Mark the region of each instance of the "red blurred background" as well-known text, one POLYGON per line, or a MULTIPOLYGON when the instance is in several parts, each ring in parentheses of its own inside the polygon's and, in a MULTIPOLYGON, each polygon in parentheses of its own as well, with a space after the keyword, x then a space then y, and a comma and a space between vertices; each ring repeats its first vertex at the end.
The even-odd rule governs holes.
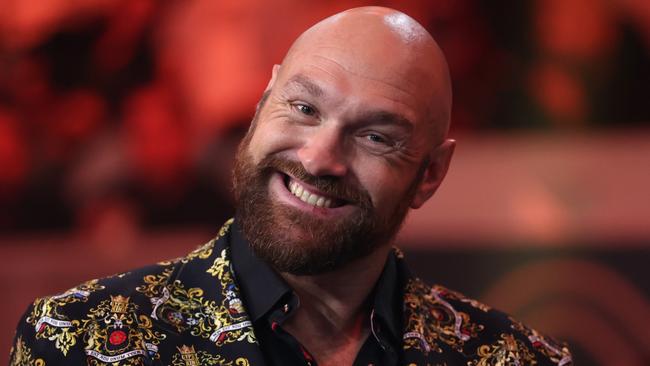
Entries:
MULTIPOLYGON (((474 0, 416 1, 382 1, 371 3, 397 8, 414 17, 434 34, 448 58, 454 83, 453 136, 459 144, 447 181, 427 206, 412 213, 399 240, 415 270, 428 281, 450 286, 514 314, 520 319, 571 343, 578 365, 649 365, 650 293, 650 110, 650 4, 643 0, 500 0, 485 2, 474 0)), ((232 212, 230 175, 233 153, 248 124, 274 63, 279 63, 293 39, 311 24, 345 8, 370 4, 366 1, 247 0, 243 1, 63 0, 0 0, 0 257, 0 290, 2 294, 0 348, 8 351, 18 317, 33 297, 59 292, 83 280, 180 255, 209 238, 232 212)))

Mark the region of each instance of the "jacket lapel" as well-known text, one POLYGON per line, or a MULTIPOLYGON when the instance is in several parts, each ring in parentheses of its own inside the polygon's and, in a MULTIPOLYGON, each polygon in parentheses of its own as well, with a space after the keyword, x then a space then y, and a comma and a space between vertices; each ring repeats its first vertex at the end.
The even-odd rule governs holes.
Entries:
POLYGON ((151 317, 157 328, 166 334, 167 338, 165 344, 168 352, 174 352, 166 357, 170 357, 173 365, 233 364, 240 365, 264 365, 263 357, 254 333, 252 324, 241 300, 239 289, 235 281, 230 258, 230 231, 231 218, 221 229, 217 237, 176 262, 158 275, 146 276, 144 289, 152 304, 151 317))

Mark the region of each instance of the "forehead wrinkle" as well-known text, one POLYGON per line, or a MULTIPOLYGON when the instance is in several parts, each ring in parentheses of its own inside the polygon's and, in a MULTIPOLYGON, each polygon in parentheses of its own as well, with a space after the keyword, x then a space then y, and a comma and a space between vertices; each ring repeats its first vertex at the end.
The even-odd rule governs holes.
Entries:
MULTIPOLYGON (((413 96, 413 92, 402 86, 397 83, 391 83, 385 80, 380 77, 374 77, 370 75, 366 74, 362 74, 351 69, 352 68, 347 67, 334 59, 330 57, 326 57, 318 54, 314 54, 313 57, 322 59, 326 61, 334 64, 351 75, 354 76, 363 78, 383 84, 387 85, 409 96, 413 96)), ((319 67, 319 69, 326 71, 325 69, 319 67)), ((328 73, 333 75, 330 71, 328 73)), ((403 81, 408 81, 407 79, 403 81)))
MULTIPOLYGON (((354 73, 350 69, 346 67, 342 64, 331 57, 327 57, 322 55, 316 54, 311 55, 315 58, 317 58, 322 59, 326 61, 334 64, 345 71, 350 73, 354 73)), ((340 48, 332 47, 321 47, 321 49, 329 49, 340 50, 340 48)))
POLYGON ((294 88, 292 87, 298 88, 304 90, 310 94, 315 97, 321 97, 324 93, 323 89, 317 84, 306 76, 302 74, 296 74, 291 77, 287 82, 285 88, 294 88))

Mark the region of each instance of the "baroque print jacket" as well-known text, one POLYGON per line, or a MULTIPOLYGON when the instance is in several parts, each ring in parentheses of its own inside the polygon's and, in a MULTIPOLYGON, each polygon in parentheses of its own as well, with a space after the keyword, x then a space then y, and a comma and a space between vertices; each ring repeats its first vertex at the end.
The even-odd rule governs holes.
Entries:
MULTIPOLYGON (((99 280, 92 280, 57 295, 37 299, 27 310, 19 324, 10 356, 10 366, 95 365, 158 365, 181 366, 216 365, 233 366, 266 365, 240 293, 230 260, 229 233, 230 220, 221 229, 217 237, 185 257, 99 280)), ((559 344, 509 317, 461 294, 438 286, 430 287, 411 275, 398 252, 398 270, 403 293, 403 335, 400 365, 463 366, 551 365, 566 366, 572 363, 567 346, 559 344)))

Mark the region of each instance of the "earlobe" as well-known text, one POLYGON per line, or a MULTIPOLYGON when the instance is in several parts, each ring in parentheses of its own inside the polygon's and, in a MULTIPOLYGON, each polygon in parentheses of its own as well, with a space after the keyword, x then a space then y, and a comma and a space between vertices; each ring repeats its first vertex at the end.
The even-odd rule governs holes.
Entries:
POLYGON ((456 141, 452 139, 447 139, 431 153, 430 159, 423 176, 420 184, 412 200, 410 207, 414 209, 420 208, 436 191, 442 182, 448 170, 453 153, 455 149, 456 141))
POLYGON ((265 89, 265 92, 270 91, 273 86, 277 78, 281 65, 277 64, 275 64, 272 69, 272 74, 270 79, 265 89))

